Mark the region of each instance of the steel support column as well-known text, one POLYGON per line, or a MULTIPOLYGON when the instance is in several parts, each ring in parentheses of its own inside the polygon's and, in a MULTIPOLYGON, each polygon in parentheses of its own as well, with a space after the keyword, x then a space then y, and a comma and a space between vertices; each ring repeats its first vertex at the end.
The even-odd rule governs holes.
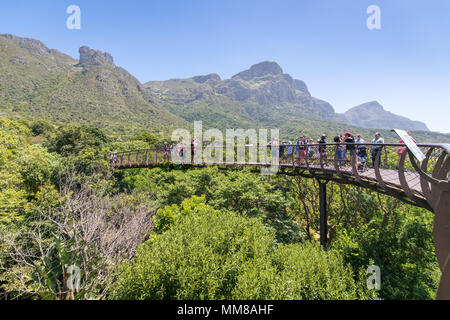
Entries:
POLYGON ((319 198, 320 204, 319 202, 320 218, 320 244, 325 248, 327 244, 328 226, 327 204, 326 193, 327 195, 327 183, 322 181, 318 180, 319 186, 319 198))

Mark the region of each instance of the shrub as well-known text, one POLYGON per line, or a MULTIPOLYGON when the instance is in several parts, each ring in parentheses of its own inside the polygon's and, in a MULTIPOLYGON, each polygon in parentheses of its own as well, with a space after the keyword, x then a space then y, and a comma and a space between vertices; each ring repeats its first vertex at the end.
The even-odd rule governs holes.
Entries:
MULTIPOLYGON (((327 252, 313 244, 277 245, 274 231, 266 229, 260 219, 243 217, 231 212, 224 213, 202 204, 200 211, 185 204, 177 214, 167 215, 175 218, 166 226, 166 231, 158 235, 153 234, 149 241, 141 246, 136 257, 122 265, 120 274, 111 292, 110 299, 185 299, 189 300, 218 299, 351 299, 374 297, 360 290, 362 284, 354 282, 352 272, 334 252, 327 252)), ((173 214, 176 207, 169 210, 173 214)))

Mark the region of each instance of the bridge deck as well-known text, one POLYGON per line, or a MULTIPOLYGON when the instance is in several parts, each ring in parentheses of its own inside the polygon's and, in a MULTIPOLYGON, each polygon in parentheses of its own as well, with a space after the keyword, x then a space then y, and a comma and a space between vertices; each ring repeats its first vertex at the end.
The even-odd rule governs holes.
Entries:
MULTIPOLYGON (((330 144, 322 145, 306 145, 306 154, 302 159, 300 153, 295 152, 288 156, 284 151, 276 158, 280 173, 296 174, 360 186, 393 196, 408 203, 429 209, 429 193, 430 183, 421 178, 415 159, 406 157, 406 148, 399 144, 385 144, 381 145, 368 144, 358 145, 358 148, 365 147, 368 151, 365 158, 366 165, 364 170, 359 170, 357 153, 349 151, 343 158, 339 155, 342 145, 336 144, 330 144), (371 157, 370 149, 376 146, 380 149, 375 159, 371 157), (324 147, 327 154, 323 156, 317 151, 324 147), (369 168, 367 165, 377 163, 375 167, 369 168)), ((164 155, 162 149, 139 150, 119 153, 114 155, 113 166, 118 169, 155 167, 176 163, 185 166, 205 166, 216 165, 228 167, 270 167, 271 151, 264 147, 234 147, 231 156, 235 153, 234 162, 224 162, 223 160, 229 156, 230 149, 223 150, 223 157, 218 156, 219 162, 201 162, 191 163, 190 151, 186 149, 184 158, 178 156, 179 149, 173 149, 171 153, 164 155), (238 160, 238 154, 243 155, 248 158, 257 159, 257 161, 244 162, 238 160)), ((447 152, 445 148, 440 145, 419 145, 423 152, 427 154, 426 160, 422 166, 425 170, 424 174, 431 176, 435 165, 441 166, 447 152)), ((212 151, 205 147, 203 155, 212 151)), ((448 179, 448 173, 443 177, 448 179)))

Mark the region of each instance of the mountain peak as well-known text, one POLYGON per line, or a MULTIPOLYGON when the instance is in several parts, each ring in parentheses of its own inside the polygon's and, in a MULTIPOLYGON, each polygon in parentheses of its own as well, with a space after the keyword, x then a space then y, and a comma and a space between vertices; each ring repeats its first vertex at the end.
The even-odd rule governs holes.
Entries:
POLYGON ((361 109, 373 111, 385 111, 384 107, 377 101, 370 101, 372 102, 368 102, 355 107, 352 109, 361 109))
POLYGON ((232 77, 233 78, 237 78, 237 77, 242 79, 248 81, 254 78, 260 77, 268 75, 280 75, 284 74, 282 68, 275 62, 265 61, 251 66, 249 70, 247 70, 243 71, 232 77))
POLYGON ((79 49, 80 57, 79 64, 82 65, 97 65, 114 64, 114 60, 112 56, 108 53, 94 50, 86 46, 84 46, 79 49))
POLYGON ((384 109, 382 105, 376 101, 371 101, 352 108, 343 114, 338 116, 345 122, 360 127, 369 128, 390 129, 394 128, 419 131, 429 131, 428 127, 423 123, 418 121, 414 121, 402 116, 397 115, 384 109))

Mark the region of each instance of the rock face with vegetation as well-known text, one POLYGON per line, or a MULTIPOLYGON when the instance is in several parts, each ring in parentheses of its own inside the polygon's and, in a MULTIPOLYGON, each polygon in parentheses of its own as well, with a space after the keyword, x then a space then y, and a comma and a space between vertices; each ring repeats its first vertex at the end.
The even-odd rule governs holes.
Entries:
POLYGON ((214 74, 186 79, 174 79, 166 81, 150 82, 145 84, 146 89, 153 95, 157 96, 166 106, 170 111, 188 120, 193 114, 199 119, 204 119, 207 125, 214 125, 219 117, 244 126, 248 123, 270 124, 277 120, 282 121, 303 118, 321 120, 332 120, 336 117, 333 107, 324 101, 312 97, 304 81, 293 79, 289 74, 283 73, 282 69, 277 63, 265 61, 253 66, 248 70, 238 73, 230 79, 222 80, 218 75, 214 74))
MULTIPOLYGON (((222 79, 216 74, 201 75, 186 79, 173 79, 165 81, 153 81, 143 84, 123 68, 117 67, 111 54, 81 46, 79 60, 49 48, 37 40, 2 34, 0 38, 0 114, 11 118, 42 119, 60 123, 75 123, 91 125, 104 129, 109 133, 127 137, 145 130, 167 138, 175 128, 191 128, 193 121, 202 120, 205 128, 278 128, 283 139, 294 139, 302 133, 314 138, 326 132, 330 136, 348 131, 362 133, 366 138, 372 136, 374 129, 365 129, 361 127, 381 128, 376 123, 387 124, 386 118, 397 119, 395 123, 389 122, 382 134, 390 141, 398 140, 389 130, 395 127, 424 131, 425 127, 383 111, 372 116, 373 112, 367 111, 373 121, 363 121, 357 117, 361 112, 350 111, 344 115, 337 114, 329 103, 312 96, 305 82, 295 79, 284 71, 277 63, 268 61, 257 64, 229 79, 222 79)), ((413 135, 417 140, 423 142, 450 142, 450 136, 422 131, 413 135)))
MULTIPOLYGON (((252 66, 248 69, 235 75, 230 79, 221 79, 217 74, 213 74, 183 79, 173 79, 165 81, 152 81, 144 84, 150 95, 154 96, 172 113, 190 122, 201 120, 208 127, 277 127, 284 133, 283 137, 295 137, 300 133, 319 137, 324 132, 335 134, 341 134, 346 131, 359 132, 367 138, 372 136, 375 130, 384 129, 383 136, 391 138, 393 142, 397 138, 389 132, 392 128, 398 128, 411 130, 429 131, 425 124, 386 112, 380 105, 376 106, 372 104, 341 114, 336 113, 333 107, 327 102, 312 96, 305 82, 295 79, 284 71, 277 63, 266 61, 252 66)), ((435 134, 422 132, 420 137, 424 137, 423 141, 430 141, 435 140, 435 134)), ((448 137, 439 137, 447 142, 448 137)))
POLYGON ((419 131, 429 131, 429 130, 425 123, 408 119, 408 118, 397 115, 385 110, 383 106, 376 101, 372 101, 355 107, 338 116, 345 122, 357 126, 367 128, 394 129, 392 128, 419 131))
POLYGON ((101 51, 97 51, 93 50, 86 46, 84 46, 79 49, 80 57, 79 61, 79 65, 97 65, 114 64, 114 60, 112 56, 108 53, 102 53, 101 51))

